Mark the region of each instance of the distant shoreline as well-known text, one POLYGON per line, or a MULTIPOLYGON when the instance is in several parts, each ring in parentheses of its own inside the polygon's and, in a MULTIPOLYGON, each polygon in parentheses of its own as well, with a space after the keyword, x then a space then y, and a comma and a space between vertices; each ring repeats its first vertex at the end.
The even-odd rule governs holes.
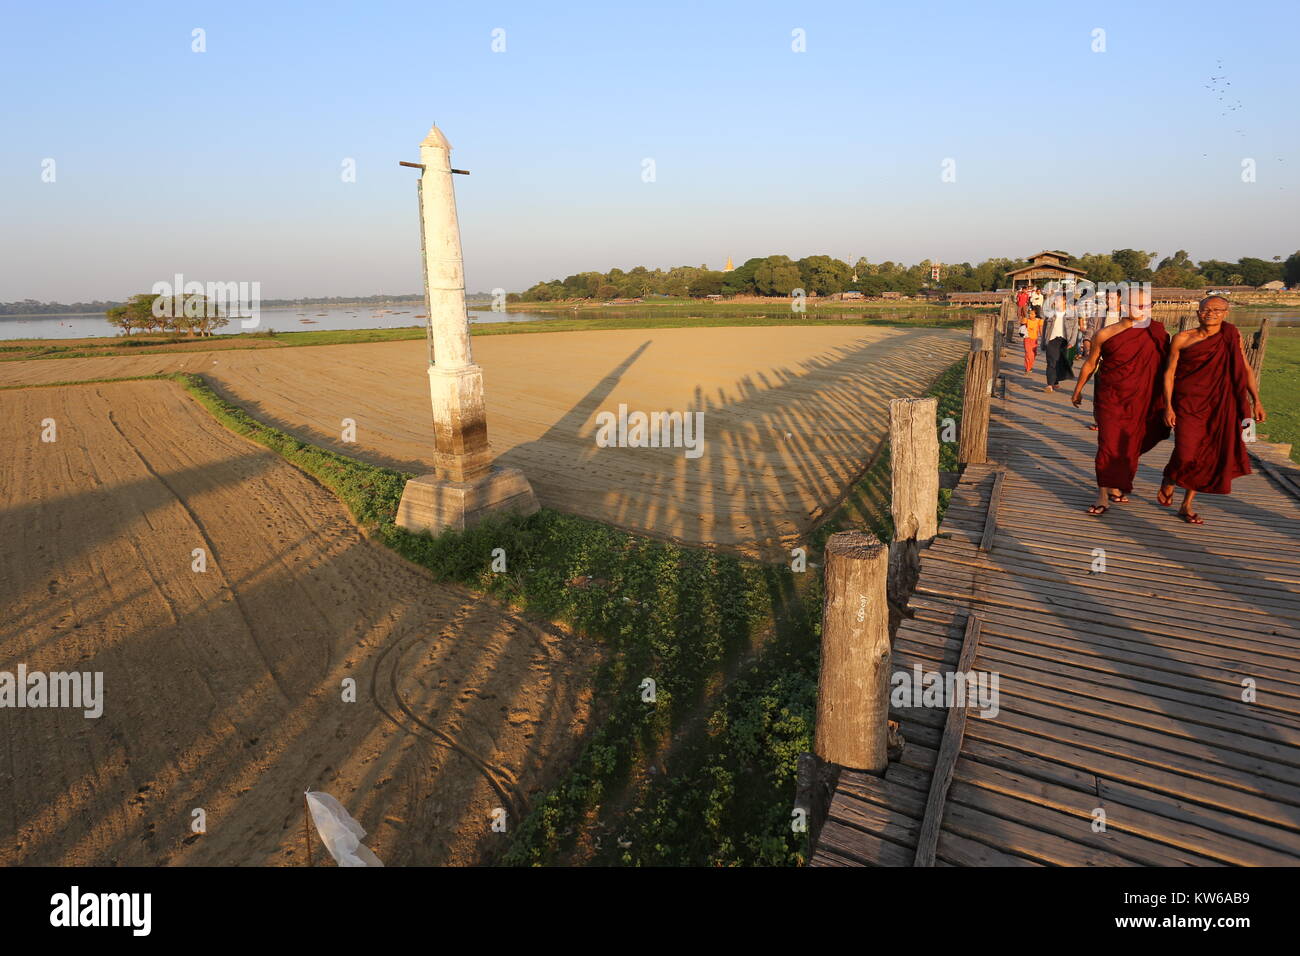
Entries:
MULTIPOLYGON (((287 304, 264 304, 260 307, 265 310, 286 310, 298 307, 361 308, 370 308, 378 306, 405 305, 417 305, 423 307, 423 300, 418 299, 391 299, 381 303, 371 302, 315 302, 306 300, 287 304)), ((103 311, 87 312, 0 313, 0 320, 30 320, 43 318, 102 317, 107 313, 103 311)), ((490 296, 466 297, 466 303, 469 308, 485 307, 491 304, 492 300, 490 296)))

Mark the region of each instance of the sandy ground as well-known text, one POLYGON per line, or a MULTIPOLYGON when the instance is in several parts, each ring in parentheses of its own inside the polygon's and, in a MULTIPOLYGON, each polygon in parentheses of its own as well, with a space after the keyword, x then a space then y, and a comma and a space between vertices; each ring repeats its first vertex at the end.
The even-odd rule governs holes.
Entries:
MULTIPOLYGON (((304 788, 322 789, 338 797, 369 832, 367 842, 387 864, 474 863, 493 859, 507 839, 491 831, 492 811, 503 806, 512 827, 530 795, 566 766, 590 718, 588 688, 596 651, 586 642, 544 630, 455 588, 446 587, 360 534, 335 497, 274 455, 227 432, 171 382, 0 391, 0 669, 100 671, 104 676, 104 713, 96 720, 71 710, 0 708, 0 864, 301 864, 304 788), (56 420, 58 441, 40 442, 41 421, 56 420), (206 834, 191 833, 193 810, 206 812, 206 834), (356 679, 356 703, 343 702, 343 679, 356 679), (206 573, 192 570, 194 548, 207 552, 206 573)), ((263 398, 293 394, 280 383, 281 370, 330 360, 330 355, 281 356, 279 366, 245 365, 238 384, 264 383, 263 398)), ((51 372, 85 374, 59 362, 45 362, 51 372)))
MULTIPOLYGON (((839 327, 786 327, 599 331, 478 337, 473 342, 475 360, 484 368, 490 440, 502 463, 523 468, 543 505, 689 543, 760 553, 787 546, 833 505, 873 455, 887 426, 888 399, 919 395, 940 371, 959 358, 969 337, 958 330, 839 327), (595 442, 597 412, 616 412, 622 402, 633 412, 704 410, 704 456, 688 460, 681 448, 599 448, 595 442)), ((184 370, 201 373, 222 393, 260 418, 316 443, 413 473, 425 473, 432 439, 424 341, 168 355, 0 362, 0 385, 89 379, 184 370), (356 444, 341 441, 344 418, 356 421, 356 444)))

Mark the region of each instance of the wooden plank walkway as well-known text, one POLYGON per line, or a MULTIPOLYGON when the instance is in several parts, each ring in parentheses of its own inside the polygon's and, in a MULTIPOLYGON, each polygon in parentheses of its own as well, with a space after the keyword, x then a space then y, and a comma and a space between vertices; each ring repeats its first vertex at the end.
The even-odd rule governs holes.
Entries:
MULTIPOLYGON (((988 720, 969 710, 941 813, 933 865, 1300 865, 1300 500, 1300 472, 1275 445, 1251 448, 1269 466, 1235 482, 1232 496, 1199 496, 1203 527, 1185 525, 1155 503, 1155 490, 1172 445, 1162 442, 1142 463, 1130 505, 1115 505, 1100 519, 1084 513, 1095 495, 1090 401, 1074 410, 1066 393, 1044 394, 1041 370, 1026 378, 1017 349, 1007 348, 1000 363, 1007 396, 992 403, 989 464, 967 466, 934 544, 924 552, 920 581, 894 639, 893 670, 953 671, 972 612, 978 617, 974 669, 999 674, 999 713, 988 720), (992 523, 987 514, 995 482, 1002 485, 992 523), (1254 682, 1257 700, 1243 703, 1244 682, 1254 682), (1099 548, 1104 552, 1105 572, 1093 570, 1099 548)), ((948 711, 917 707, 890 710, 908 743, 883 777, 841 771, 811 865, 913 865, 948 711)))

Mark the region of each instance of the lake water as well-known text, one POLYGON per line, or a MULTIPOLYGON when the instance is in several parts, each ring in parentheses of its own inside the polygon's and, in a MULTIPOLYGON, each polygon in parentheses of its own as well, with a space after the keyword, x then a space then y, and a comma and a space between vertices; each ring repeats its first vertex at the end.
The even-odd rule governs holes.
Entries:
MULTIPOLYGON (((258 330, 274 329, 278 333, 296 331, 400 328, 424 324, 422 304, 398 304, 396 308, 382 312, 372 307, 334 307, 322 306, 262 308, 258 330)), ((30 338, 64 338, 115 337, 119 332, 101 315, 43 315, 39 316, 0 316, 0 340, 30 338)), ((569 313, 497 312, 486 309, 469 308, 470 324, 522 322, 571 317, 569 313)), ((1266 314, 1278 326, 1300 326, 1300 307, 1261 310, 1240 310, 1235 319, 1244 328, 1256 327, 1266 314)), ((903 322, 931 317, 952 319, 952 312, 891 313, 872 317, 903 322)), ((244 330, 237 319, 218 334, 236 334, 244 330)), ((595 318, 604 316, 603 310, 583 310, 576 317, 595 318)), ((856 313, 831 313, 849 320, 861 317, 856 313)), ((635 308, 617 310, 616 314, 634 315, 635 308)), ((660 310, 645 310, 648 315, 666 315, 660 310)), ((708 306, 701 306, 698 315, 708 315, 708 306)))
MULTIPOLYGON (((257 329, 243 329, 237 318, 217 334, 235 334, 246 331, 262 331, 273 329, 278 333, 309 330, 339 330, 396 328, 423 325, 425 320, 415 316, 424 314, 423 305, 397 304, 388 312, 381 312, 373 307, 341 307, 321 306, 261 308, 257 329)), ((0 316, 0 339, 113 337, 119 334, 103 315, 41 315, 37 316, 0 316)), ((503 313, 471 308, 468 312, 472 324, 532 321, 554 317, 548 314, 520 312, 503 313)))

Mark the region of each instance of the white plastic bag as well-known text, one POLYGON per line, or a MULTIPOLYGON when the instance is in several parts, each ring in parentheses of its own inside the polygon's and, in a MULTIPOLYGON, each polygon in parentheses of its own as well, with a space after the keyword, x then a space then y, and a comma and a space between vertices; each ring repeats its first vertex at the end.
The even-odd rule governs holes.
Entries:
POLYGON ((308 791, 305 795, 311 816, 323 844, 340 867, 373 866, 383 867, 382 863, 375 854, 360 842, 367 832, 353 819, 336 799, 327 793, 308 791))

